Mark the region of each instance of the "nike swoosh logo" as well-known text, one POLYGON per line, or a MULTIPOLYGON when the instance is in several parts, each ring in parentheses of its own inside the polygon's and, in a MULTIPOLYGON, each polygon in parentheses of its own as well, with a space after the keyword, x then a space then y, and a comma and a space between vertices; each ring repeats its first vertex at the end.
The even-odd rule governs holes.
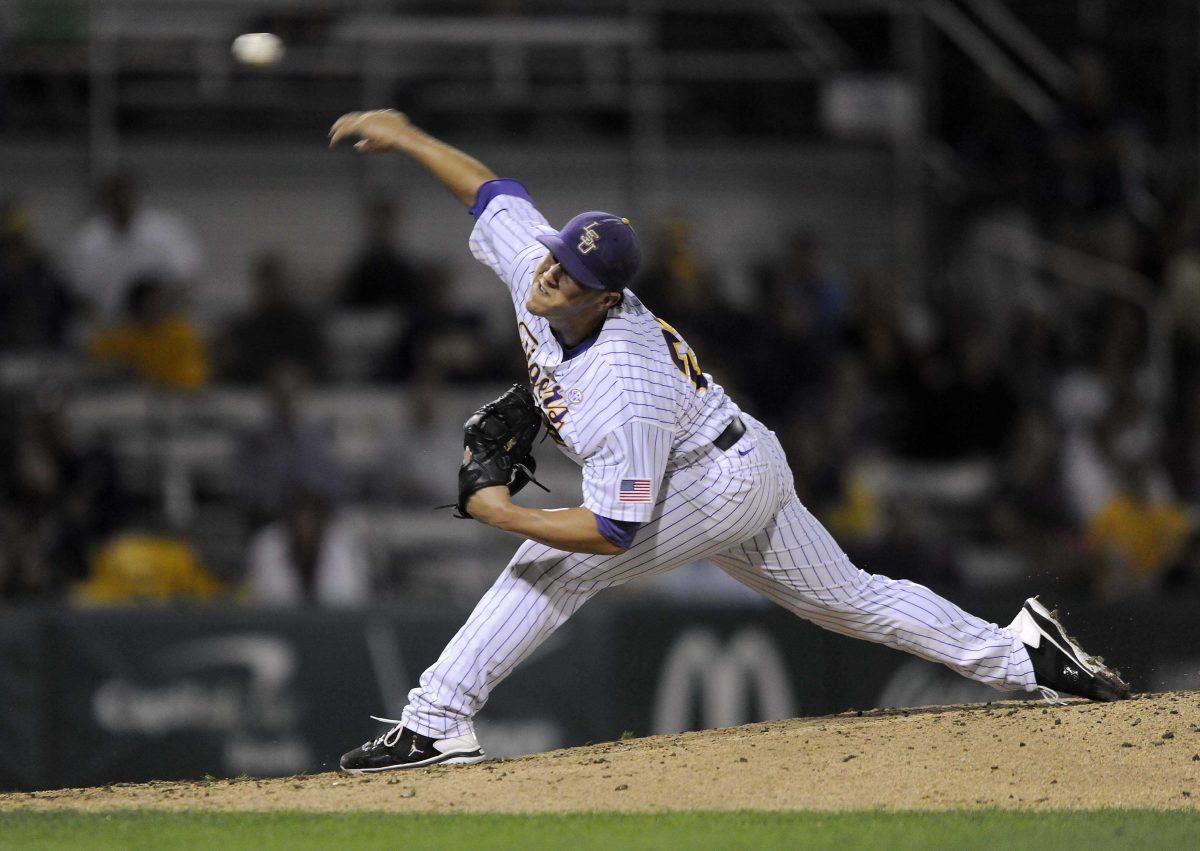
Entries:
POLYGON ((1032 609, 1026 609, 1032 617, 1041 630, 1044 638, 1048 640, 1082 670, 1090 675, 1094 676, 1090 667, 1081 660, 1075 651, 1068 637, 1064 635, 1060 624, 1044 617, 1032 609), (1065 643, 1062 639, 1066 639, 1065 643))
POLYGON ((753 451, 753 447, 743 452, 744 451, 738 451, 739 456, 743 456, 743 457, 753 451))

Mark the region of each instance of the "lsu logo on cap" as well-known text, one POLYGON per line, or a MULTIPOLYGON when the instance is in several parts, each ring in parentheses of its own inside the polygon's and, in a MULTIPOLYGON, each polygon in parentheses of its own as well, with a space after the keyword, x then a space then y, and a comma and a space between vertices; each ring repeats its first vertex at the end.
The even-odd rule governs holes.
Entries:
POLYGON ((595 229, 596 222, 592 222, 584 227, 577 248, 581 255, 589 253, 595 249, 600 238, 600 234, 595 229))

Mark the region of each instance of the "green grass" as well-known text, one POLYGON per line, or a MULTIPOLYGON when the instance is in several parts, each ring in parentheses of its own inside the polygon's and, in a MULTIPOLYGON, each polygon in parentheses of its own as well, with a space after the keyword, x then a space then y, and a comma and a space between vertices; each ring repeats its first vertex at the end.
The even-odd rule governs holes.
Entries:
POLYGON ((430 848, 485 848, 654 849, 835 848, 839 849, 1014 848, 1179 848, 1200 846, 1200 813, 1105 810, 1101 811, 1028 813, 992 811, 933 813, 846 812, 842 813, 676 813, 657 815, 610 814, 547 816, 394 814, 382 813, 322 814, 300 813, 191 813, 123 812, 90 814, 28 811, 0 813, 0 848, 147 849, 218 847, 222 849, 393 848, 406 850, 430 848))

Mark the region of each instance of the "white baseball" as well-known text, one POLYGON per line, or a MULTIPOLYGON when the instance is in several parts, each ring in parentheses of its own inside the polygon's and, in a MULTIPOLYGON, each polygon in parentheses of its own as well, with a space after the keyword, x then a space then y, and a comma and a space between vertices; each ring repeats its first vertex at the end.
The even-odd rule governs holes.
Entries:
POLYGON ((284 51, 283 41, 273 33, 260 32, 242 34, 235 38, 231 46, 232 55, 240 62, 247 65, 262 66, 274 64, 282 58, 284 51))

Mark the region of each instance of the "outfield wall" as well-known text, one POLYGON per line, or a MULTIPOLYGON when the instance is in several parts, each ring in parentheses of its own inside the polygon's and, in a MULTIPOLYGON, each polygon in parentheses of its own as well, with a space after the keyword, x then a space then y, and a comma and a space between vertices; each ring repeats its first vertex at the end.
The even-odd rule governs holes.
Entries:
MULTIPOLYGON (((359 612, 189 607, 92 611, 6 609, 0 620, 0 790, 26 790, 158 779, 282 775, 333 769, 339 754, 378 732, 369 714, 398 717, 408 689, 458 626, 467 612, 393 608, 359 612)), ((999 698, 1001 694, 904 654, 830 634, 776 609, 687 607, 601 601, 587 606, 500 687, 479 720, 479 735, 492 755, 509 756, 618 737, 626 730, 642 735, 875 707, 982 701, 999 698)), ((1193 601, 1169 604, 1066 606, 1071 630, 1089 647, 1107 653, 1141 691, 1200 687, 1200 647, 1196 647, 1193 601)), ((1018 600, 971 600, 973 610, 1005 623, 1018 600)))

